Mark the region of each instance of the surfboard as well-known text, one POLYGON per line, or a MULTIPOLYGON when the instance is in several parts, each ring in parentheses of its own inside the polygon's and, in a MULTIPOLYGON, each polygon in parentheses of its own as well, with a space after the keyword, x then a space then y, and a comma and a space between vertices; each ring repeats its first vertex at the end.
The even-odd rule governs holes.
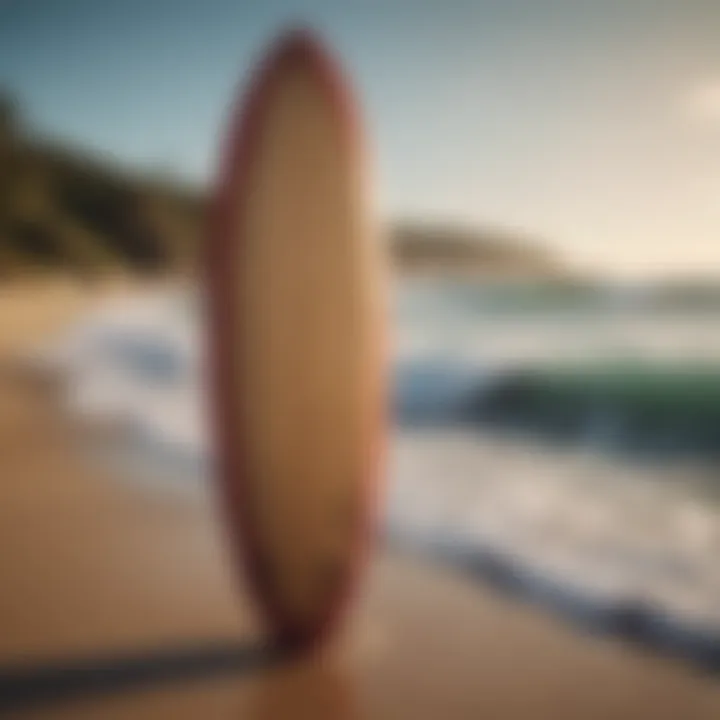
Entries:
POLYGON ((206 257, 211 394, 218 482, 229 521, 230 541, 272 636, 283 642, 306 645, 327 637, 343 617, 367 554, 377 511, 384 431, 385 257, 374 229, 364 141, 356 102, 338 63, 311 33, 295 30, 275 41, 233 113, 222 153, 206 257))

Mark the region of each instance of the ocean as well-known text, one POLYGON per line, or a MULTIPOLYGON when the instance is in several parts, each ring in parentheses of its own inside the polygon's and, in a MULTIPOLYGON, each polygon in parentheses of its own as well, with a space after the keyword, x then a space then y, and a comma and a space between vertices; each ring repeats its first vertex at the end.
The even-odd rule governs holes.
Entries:
MULTIPOLYGON (((713 422, 705 400, 719 383, 712 374, 670 397, 666 379, 639 393, 647 367, 696 368, 720 368, 720 306, 667 305, 630 289, 575 295, 529 286, 492 286, 420 280, 399 285, 395 292, 391 448, 383 515, 385 541, 455 564, 501 591, 524 597, 590 629, 616 633, 717 665, 720 660, 720 473, 714 435, 699 436, 713 422), (568 395, 567 384, 545 381, 536 368, 614 366, 634 366, 637 380, 611 383, 588 395, 594 375, 582 375, 568 395)), ((125 474, 157 493, 192 492, 211 483, 211 470, 204 388, 201 315, 194 289, 149 292, 104 304, 66 333, 39 349, 30 361, 63 377, 63 401, 69 417, 113 428, 111 445, 104 445, 103 460, 133 471, 125 474)))

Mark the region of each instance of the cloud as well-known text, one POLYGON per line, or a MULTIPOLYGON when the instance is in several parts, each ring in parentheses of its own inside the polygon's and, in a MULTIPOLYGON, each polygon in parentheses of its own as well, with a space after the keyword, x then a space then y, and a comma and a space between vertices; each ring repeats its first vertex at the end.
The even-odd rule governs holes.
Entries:
POLYGON ((681 108, 685 117, 695 122, 711 124, 720 126, 720 76, 709 78, 694 83, 685 92, 682 101, 681 108))

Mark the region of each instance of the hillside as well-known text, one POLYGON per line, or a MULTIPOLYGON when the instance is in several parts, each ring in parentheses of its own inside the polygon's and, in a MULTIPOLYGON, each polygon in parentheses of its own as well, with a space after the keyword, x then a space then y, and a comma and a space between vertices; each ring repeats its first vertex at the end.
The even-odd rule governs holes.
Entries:
MULTIPOLYGON (((206 201, 201 191, 185 188, 178 182, 120 170, 114 161, 42 141, 27 131, 11 101, 0 99, 0 277, 59 267, 89 277, 120 267, 139 272, 158 272, 191 266, 202 232, 206 201)), ((407 272, 466 272, 500 275, 555 276, 558 272, 555 262, 538 248, 505 232, 461 229, 451 225, 429 224, 412 221, 391 225, 387 234, 398 269, 407 272)))
POLYGON ((468 228, 452 224, 422 223, 415 221, 396 222, 390 229, 390 239, 396 264, 403 272, 420 273, 437 273, 441 272, 462 273, 499 278, 512 277, 553 278, 564 275, 558 263, 548 252, 527 240, 509 232, 491 229, 468 228))
POLYGON ((172 186, 120 172, 112 162, 95 158, 41 141, 26 133, 12 104, 0 101, 0 272, 5 275, 28 270, 47 268, 74 269, 82 273, 92 273, 120 265, 134 270, 153 271, 170 267, 187 259, 201 227, 203 203, 199 196, 172 186))

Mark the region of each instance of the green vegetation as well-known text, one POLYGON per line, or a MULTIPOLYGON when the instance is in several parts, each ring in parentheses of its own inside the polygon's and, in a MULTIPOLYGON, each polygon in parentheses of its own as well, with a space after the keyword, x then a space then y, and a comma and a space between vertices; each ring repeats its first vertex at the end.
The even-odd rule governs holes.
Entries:
POLYGON ((190 260, 193 243, 187 239, 198 237, 204 204, 199 196, 167 184, 137 178, 122 172, 110 163, 57 147, 26 134, 14 105, 7 98, 0 100, 0 273, 7 275, 36 270, 59 268, 83 275, 92 275, 119 268, 153 272, 179 266, 190 260))

